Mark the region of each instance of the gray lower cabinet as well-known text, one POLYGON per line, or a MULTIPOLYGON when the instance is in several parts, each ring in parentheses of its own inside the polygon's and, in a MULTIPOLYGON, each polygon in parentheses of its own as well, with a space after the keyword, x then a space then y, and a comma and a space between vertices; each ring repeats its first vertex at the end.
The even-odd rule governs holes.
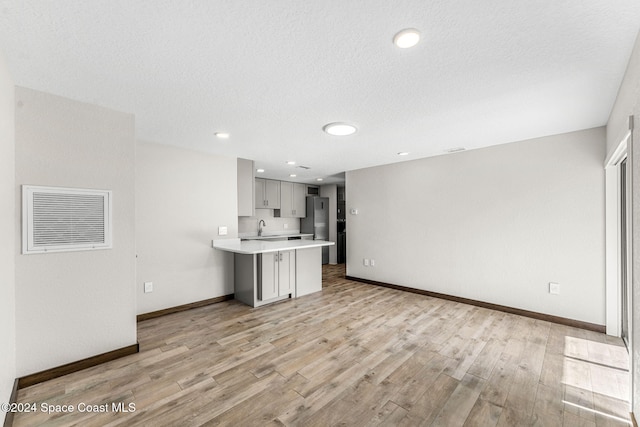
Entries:
POLYGON ((322 247, 314 247, 300 250, 290 250, 252 254, 234 254, 234 298, 253 307, 258 307, 289 298, 296 298, 322 290, 322 247))
POLYGON ((296 254, 295 251, 281 251, 258 254, 258 299, 263 301, 291 294, 295 291, 296 254))

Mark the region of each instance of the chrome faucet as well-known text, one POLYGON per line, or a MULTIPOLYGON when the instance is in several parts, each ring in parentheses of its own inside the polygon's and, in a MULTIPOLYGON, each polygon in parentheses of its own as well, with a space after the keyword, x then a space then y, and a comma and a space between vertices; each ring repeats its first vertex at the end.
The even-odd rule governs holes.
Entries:
POLYGON ((262 218, 259 222, 259 225, 258 236, 262 236, 262 227, 263 225, 266 226, 266 224, 262 218))

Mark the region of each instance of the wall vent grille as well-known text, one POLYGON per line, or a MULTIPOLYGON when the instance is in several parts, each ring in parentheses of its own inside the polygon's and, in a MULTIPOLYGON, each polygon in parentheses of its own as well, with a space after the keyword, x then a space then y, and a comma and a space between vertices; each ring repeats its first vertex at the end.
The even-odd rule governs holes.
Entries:
POLYGON ((112 196, 111 191, 33 186, 24 185, 23 190, 23 254, 50 252, 87 250, 111 248, 111 208, 112 196))

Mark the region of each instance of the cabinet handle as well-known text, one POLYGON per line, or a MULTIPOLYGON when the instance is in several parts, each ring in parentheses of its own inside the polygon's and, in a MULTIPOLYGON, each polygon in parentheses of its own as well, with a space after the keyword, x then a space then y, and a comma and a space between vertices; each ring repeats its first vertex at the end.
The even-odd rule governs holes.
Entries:
POLYGON ((282 261, 283 261, 283 254, 280 254, 279 256, 279 260, 282 261))

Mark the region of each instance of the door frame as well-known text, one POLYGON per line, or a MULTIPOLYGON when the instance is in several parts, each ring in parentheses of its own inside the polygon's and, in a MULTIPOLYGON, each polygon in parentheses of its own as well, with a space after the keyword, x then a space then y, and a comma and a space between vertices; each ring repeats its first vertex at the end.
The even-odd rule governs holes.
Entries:
MULTIPOLYGON (((606 323, 606 333, 613 336, 620 337, 621 333, 622 315, 620 308, 622 303, 621 286, 622 275, 621 266, 621 238, 620 185, 619 166, 623 159, 628 157, 628 150, 631 139, 631 133, 629 130, 605 162, 605 232, 606 236, 605 263, 606 268, 605 279, 606 323)), ((628 160, 627 165, 627 183, 630 183, 630 169, 628 160)), ((627 192, 627 205, 631 203, 628 185, 627 192)), ((630 336, 632 326, 630 321, 628 331, 630 336)))

